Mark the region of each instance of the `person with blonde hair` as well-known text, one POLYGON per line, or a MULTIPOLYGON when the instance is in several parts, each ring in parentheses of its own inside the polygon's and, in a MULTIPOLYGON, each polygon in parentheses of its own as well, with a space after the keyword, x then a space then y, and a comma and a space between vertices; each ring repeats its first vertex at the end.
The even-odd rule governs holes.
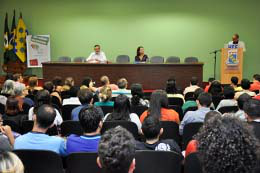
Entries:
POLYGON ((28 93, 31 95, 36 95, 36 93, 40 90, 42 90, 42 87, 39 87, 38 84, 38 77, 34 76, 33 76, 29 78, 28 83, 27 90, 28 88, 28 93))
POLYGON ((117 85, 113 84, 111 84, 109 79, 108 76, 102 76, 100 79, 102 86, 98 89, 100 89, 104 86, 108 86, 113 90, 118 90, 119 89, 117 85))
POLYGON ((72 86, 73 88, 75 81, 74 83, 74 79, 71 77, 67 77, 64 82, 64 84, 62 88, 62 91, 69 91, 72 86))
POLYGON ((100 91, 99 96, 100 100, 99 102, 95 102, 95 106, 112 106, 112 107, 114 106, 114 102, 112 100, 111 102, 112 94, 112 90, 109 86, 105 86, 101 88, 100 91))
POLYGON ((3 173, 24 173, 24 168, 23 164, 19 158, 14 153, 10 152, 0 152, 0 172, 3 173))

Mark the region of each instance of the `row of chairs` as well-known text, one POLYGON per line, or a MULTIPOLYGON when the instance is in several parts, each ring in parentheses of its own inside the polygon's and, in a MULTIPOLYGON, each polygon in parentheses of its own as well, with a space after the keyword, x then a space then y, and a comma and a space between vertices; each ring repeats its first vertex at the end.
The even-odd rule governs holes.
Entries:
MULTIPOLYGON (((60 56, 58 60, 61 62, 86 62, 86 57, 77 57, 73 59, 69 57, 65 56, 61 57, 60 56)), ((118 57, 117 55, 116 62, 119 63, 129 63, 130 61, 130 57, 127 55, 119 55, 118 57)), ((150 63, 163 63, 165 62, 165 58, 161 56, 154 56, 150 58, 150 63)), ((176 56, 171 56, 166 59, 166 63, 180 63, 181 61, 180 57, 176 56)), ((186 57, 184 60, 185 63, 195 63, 199 62, 198 58, 196 57, 186 57)))

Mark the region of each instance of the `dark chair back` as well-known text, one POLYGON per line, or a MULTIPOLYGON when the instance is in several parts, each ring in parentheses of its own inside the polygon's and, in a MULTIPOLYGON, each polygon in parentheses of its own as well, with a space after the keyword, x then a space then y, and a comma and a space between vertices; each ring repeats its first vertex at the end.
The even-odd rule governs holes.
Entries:
POLYGON ((184 166, 184 173, 203 173, 202 169, 202 165, 198 157, 198 153, 193 153, 189 154, 185 159, 184 166))
POLYGON ((72 118, 71 114, 73 109, 79 106, 80 105, 63 105, 61 111, 62 109, 62 117, 64 121, 71 120, 72 118))
POLYGON ((182 98, 172 97, 168 97, 168 104, 171 105, 176 105, 181 107, 182 106, 184 102, 182 98))
POLYGON ((112 113, 113 111, 113 106, 100 106, 105 116, 107 113, 112 113))
POLYGON ((71 58, 66 56, 62 56, 64 57, 60 57, 59 56, 58 61, 63 62, 71 62, 71 58))
POLYGON ((176 122, 168 121, 161 121, 161 125, 163 129, 163 133, 160 137, 160 139, 171 139, 176 140, 174 141, 178 144, 180 144, 181 140, 180 142, 179 127, 179 126, 176 122))
POLYGON ((119 63, 129 63, 130 61, 130 57, 127 55, 119 55, 118 57, 117 55, 116 62, 119 63))
POLYGON ((191 100, 195 100, 194 96, 194 92, 189 92, 187 93, 186 93, 184 97, 185 97, 185 101, 191 100))
POLYGON ((217 107, 221 100, 223 100, 223 96, 212 96, 212 103, 213 103, 215 108, 217 108, 217 107))
POLYGON ((130 121, 105 121, 103 124, 101 131, 101 135, 102 134, 106 131, 112 128, 114 128, 118 126, 121 126, 129 131, 135 138, 135 139, 139 139, 138 129, 135 123, 134 123, 130 121))
POLYGON ((180 63, 180 57, 175 56, 171 56, 166 59, 166 63, 180 63))
POLYGON ((192 107, 190 107, 185 110, 184 113, 184 117, 185 115, 188 111, 195 111, 199 108, 196 106, 192 107))
POLYGON ((28 114, 29 113, 29 109, 33 106, 27 105, 29 104, 24 103, 22 107, 23 107, 22 115, 23 114, 28 114))
POLYGON ((136 154, 135 158, 136 162, 136 168, 134 172, 135 173, 180 173, 181 171, 181 167, 182 157, 178 154, 174 152, 156 151, 137 151, 136 154))
POLYGON ((97 162, 97 153, 73 153, 69 155, 66 160, 67 166, 66 173, 87 173, 85 172, 96 173, 101 172, 101 170, 98 166, 96 160, 97 162))
POLYGON ((7 125, 11 127, 12 131, 19 133, 21 133, 21 130, 19 124, 18 124, 15 122, 11 120, 3 120, 3 125, 7 125))
POLYGON ((62 100, 65 99, 72 97, 71 96, 70 91, 63 91, 60 93, 62 100))
POLYGON ((182 140, 183 140, 182 143, 183 141, 182 149, 186 149, 187 146, 190 140, 192 140, 194 135, 198 133, 199 129, 203 126, 203 123, 196 122, 198 123, 191 123, 187 124, 184 126, 182 140))
MULTIPOLYGON (((21 134, 25 134, 31 131, 32 131, 34 123, 32 120, 24 120, 26 121, 22 121, 21 126, 21 134)), ((54 127, 48 129, 46 133, 47 134, 51 136, 55 136, 58 135, 58 129, 56 125, 52 126, 54 127)))
POLYGON ((164 63, 164 57, 160 56, 154 56, 150 58, 150 63, 155 63, 153 64, 160 63, 164 63))
POLYGON ((61 132, 60 132, 62 136, 68 136, 72 134, 81 135, 83 134, 83 130, 81 126, 79 121, 75 121, 67 120, 69 121, 65 121, 62 123, 60 129, 61 127, 61 132))
POLYGON ((5 114, 5 105, 4 105, 0 103, 0 112, 2 115, 5 114))
POLYGON ((54 96, 51 96, 51 100, 52 106, 56 108, 56 109, 60 111, 62 107, 61 103, 58 97, 54 96))
POLYGON ((168 106, 170 110, 171 109, 172 109, 176 111, 179 115, 179 118, 181 122, 184 116, 183 112, 181 107, 176 105, 170 105, 168 106))
POLYGON ((61 157, 56 153, 51 151, 37 150, 14 150, 14 153, 20 158, 23 163, 25 169, 24 173, 63 173, 63 166, 61 157))
POLYGON ((238 106, 227 106, 219 108, 219 110, 218 111, 223 114, 226 113, 234 113, 238 111, 238 106))
POLYGON ((196 57, 186 57, 185 59, 185 63, 197 63, 198 62, 198 58, 196 57))
POLYGON ((86 58, 84 57, 75 57, 73 60, 73 62, 85 62, 86 58))
POLYGON ((135 113, 136 114, 140 117, 144 111, 145 112, 148 108, 149 107, 138 105, 140 106, 131 106, 131 113, 135 113))

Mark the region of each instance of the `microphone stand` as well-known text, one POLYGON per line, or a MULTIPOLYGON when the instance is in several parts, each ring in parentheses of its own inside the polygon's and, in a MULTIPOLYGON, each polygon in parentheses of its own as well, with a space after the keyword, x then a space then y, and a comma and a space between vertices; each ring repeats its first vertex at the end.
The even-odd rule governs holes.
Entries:
POLYGON ((217 53, 221 51, 220 49, 218 50, 216 50, 212 52, 210 52, 210 54, 214 54, 214 79, 216 79, 216 65, 217 53))

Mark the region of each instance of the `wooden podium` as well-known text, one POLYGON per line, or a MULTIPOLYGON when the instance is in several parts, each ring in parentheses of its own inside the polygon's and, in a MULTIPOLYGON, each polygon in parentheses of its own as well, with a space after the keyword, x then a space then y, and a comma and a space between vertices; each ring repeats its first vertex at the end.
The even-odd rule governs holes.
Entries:
POLYGON ((221 83, 224 84, 230 84, 231 80, 231 77, 235 76, 238 77, 239 81, 242 79, 243 75, 243 48, 231 49, 233 48, 222 48, 221 57, 221 83))

